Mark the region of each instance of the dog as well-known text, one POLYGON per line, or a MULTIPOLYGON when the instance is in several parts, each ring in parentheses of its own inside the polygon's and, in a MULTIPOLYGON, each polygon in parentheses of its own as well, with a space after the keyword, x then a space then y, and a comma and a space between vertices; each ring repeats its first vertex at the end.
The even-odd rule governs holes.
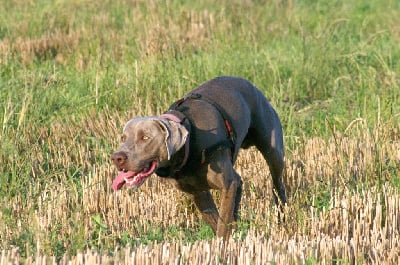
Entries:
POLYGON ((282 208, 286 203, 285 187, 282 178, 284 170, 284 151, 282 126, 276 112, 262 93, 250 81, 237 77, 221 76, 205 82, 171 105, 167 111, 159 116, 133 118, 127 122, 123 130, 121 146, 110 156, 119 173, 112 183, 112 187, 115 191, 121 189, 124 185, 130 187, 138 187, 144 183, 148 177, 154 173, 171 181, 175 187, 189 195, 207 223, 218 237, 228 238, 237 220, 242 191, 242 180, 233 167, 238 155, 239 149, 254 146, 261 152, 269 167, 273 182, 273 194, 275 202, 282 208), (221 193, 220 206, 218 210, 209 189, 218 189, 221 193))

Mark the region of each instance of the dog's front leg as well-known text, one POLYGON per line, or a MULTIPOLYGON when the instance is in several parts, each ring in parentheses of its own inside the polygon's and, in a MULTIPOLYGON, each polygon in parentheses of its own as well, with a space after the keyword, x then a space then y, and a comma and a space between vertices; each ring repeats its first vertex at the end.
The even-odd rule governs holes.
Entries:
POLYGON ((235 204, 240 202, 240 197, 238 193, 238 189, 241 183, 239 175, 235 173, 230 157, 230 150, 226 149, 215 153, 210 163, 207 177, 207 181, 210 187, 217 189, 221 192, 220 206, 219 211, 219 218, 217 224, 216 235, 225 239, 229 237, 232 230, 235 224, 235 216, 237 216, 238 206, 240 206, 235 204))
POLYGON ((217 231, 217 225, 219 217, 218 211, 211 194, 209 191, 203 191, 201 192, 197 192, 192 194, 192 198, 196 206, 201 213, 204 220, 210 225, 213 230, 214 233, 218 232, 217 231))
POLYGON ((221 190, 220 218, 217 225, 217 236, 226 239, 230 236, 232 229, 235 225, 234 214, 235 205, 237 189, 239 184, 236 180, 232 180, 229 185, 227 189, 221 190))

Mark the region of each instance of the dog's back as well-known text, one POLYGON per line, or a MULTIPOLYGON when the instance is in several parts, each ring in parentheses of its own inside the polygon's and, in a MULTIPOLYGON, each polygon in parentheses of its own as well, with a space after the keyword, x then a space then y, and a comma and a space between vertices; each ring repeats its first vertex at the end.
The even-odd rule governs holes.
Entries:
POLYGON ((267 99, 260 90, 255 87, 252 83, 245 79, 237 77, 221 76, 208 81, 202 84, 191 92, 206 95, 223 108, 229 117, 236 132, 237 141, 240 145, 246 138, 245 146, 257 144, 246 140, 255 138, 247 134, 257 132, 270 135, 271 131, 275 129, 275 137, 281 139, 282 137, 282 130, 279 118, 267 99))

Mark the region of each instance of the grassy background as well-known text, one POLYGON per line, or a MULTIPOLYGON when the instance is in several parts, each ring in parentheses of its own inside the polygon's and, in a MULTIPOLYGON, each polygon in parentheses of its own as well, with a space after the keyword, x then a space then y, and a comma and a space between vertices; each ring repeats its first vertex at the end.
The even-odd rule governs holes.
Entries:
MULTIPOLYGON (((291 159, 296 148, 303 146, 307 139, 330 139, 337 134, 351 136, 353 126, 373 137, 376 150, 380 150, 380 144, 395 145, 399 143, 400 105, 400 2, 395 0, 309 1, 194 1, 146 1, 38 0, 34 1, 4 0, 0 3, 0 214, 0 249, 17 245, 25 256, 35 250, 39 239, 47 244, 44 252, 59 257, 66 253, 72 254, 81 249, 93 247, 104 250, 113 250, 117 244, 133 243, 128 231, 117 240, 97 241, 103 231, 101 212, 89 215, 93 224, 90 229, 91 239, 83 232, 86 228, 77 223, 69 227, 73 232, 66 233, 62 225, 44 233, 31 225, 30 220, 41 205, 38 201, 52 184, 62 184, 67 193, 75 194, 78 200, 84 195, 81 179, 91 177, 96 167, 107 166, 109 175, 113 173, 108 156, 118 144, 116 136, 127 118, 136 115, 158 114, 186 92, 208 79, 221 75, 233 75, 247 78, 265 93, 280 115, 285 133, 287 157, 291 159), (61 240, 58 236, 68 234, 70 238, 61 240)), ((399 154, 393 154, 389 162, 384 163, 384 157, 377 156, 377 162, 371 166, 378 177, 363 175, 364 184, 380 187, 388 181, 399 193, 399 154)), ((208 228, 200 222, 191 232, 175 225, 166 235, 174 235, 174 229, 187 232, 186 239, 190 241, 210 237, 208 228)), ((166 233, 153 223, 139 241, 163 240, 166 233)), ((321 193, 321 206, 329 200, 330 185, 315 186, 321 193)), ((75 205, 67 205, 65 218, 72 222, 74 214, 80 211, 75 205)), ((298 201, 311 203, 310 198, 305 196, 298 201)), ((355 189, 360 189, 358 182, 354 181, 355 189)))

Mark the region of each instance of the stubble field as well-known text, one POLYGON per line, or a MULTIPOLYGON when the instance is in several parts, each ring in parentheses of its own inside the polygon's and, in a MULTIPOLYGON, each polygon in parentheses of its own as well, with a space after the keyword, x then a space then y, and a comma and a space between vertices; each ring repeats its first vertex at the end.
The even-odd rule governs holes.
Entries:
POLYGON ((4 0, 0 5, 0 264, 344 264, 398 264, 400 260, 400 58, 400 3, 396 1, 224 1, 217 2, 145 1, 38 0, 34 1, 4 0), (174 101, 199 84, 218 75, 233 75, 247 78, 263 91, 281 117, 285 137, 286 167, 285 180, 288 198, 285 223, 278 224, 272 197, 271 179, 266 163, 255 149, 241 151, 235 167, 243 178, 244 186, 238 229, 227 243, 215 238, 186 196, 153 175, 139 190, 123 190, 115 194, 109 186, 116 173, 108 157, 119 144, 119 135, 125 122, 135 116, 160 114, 174 101))

